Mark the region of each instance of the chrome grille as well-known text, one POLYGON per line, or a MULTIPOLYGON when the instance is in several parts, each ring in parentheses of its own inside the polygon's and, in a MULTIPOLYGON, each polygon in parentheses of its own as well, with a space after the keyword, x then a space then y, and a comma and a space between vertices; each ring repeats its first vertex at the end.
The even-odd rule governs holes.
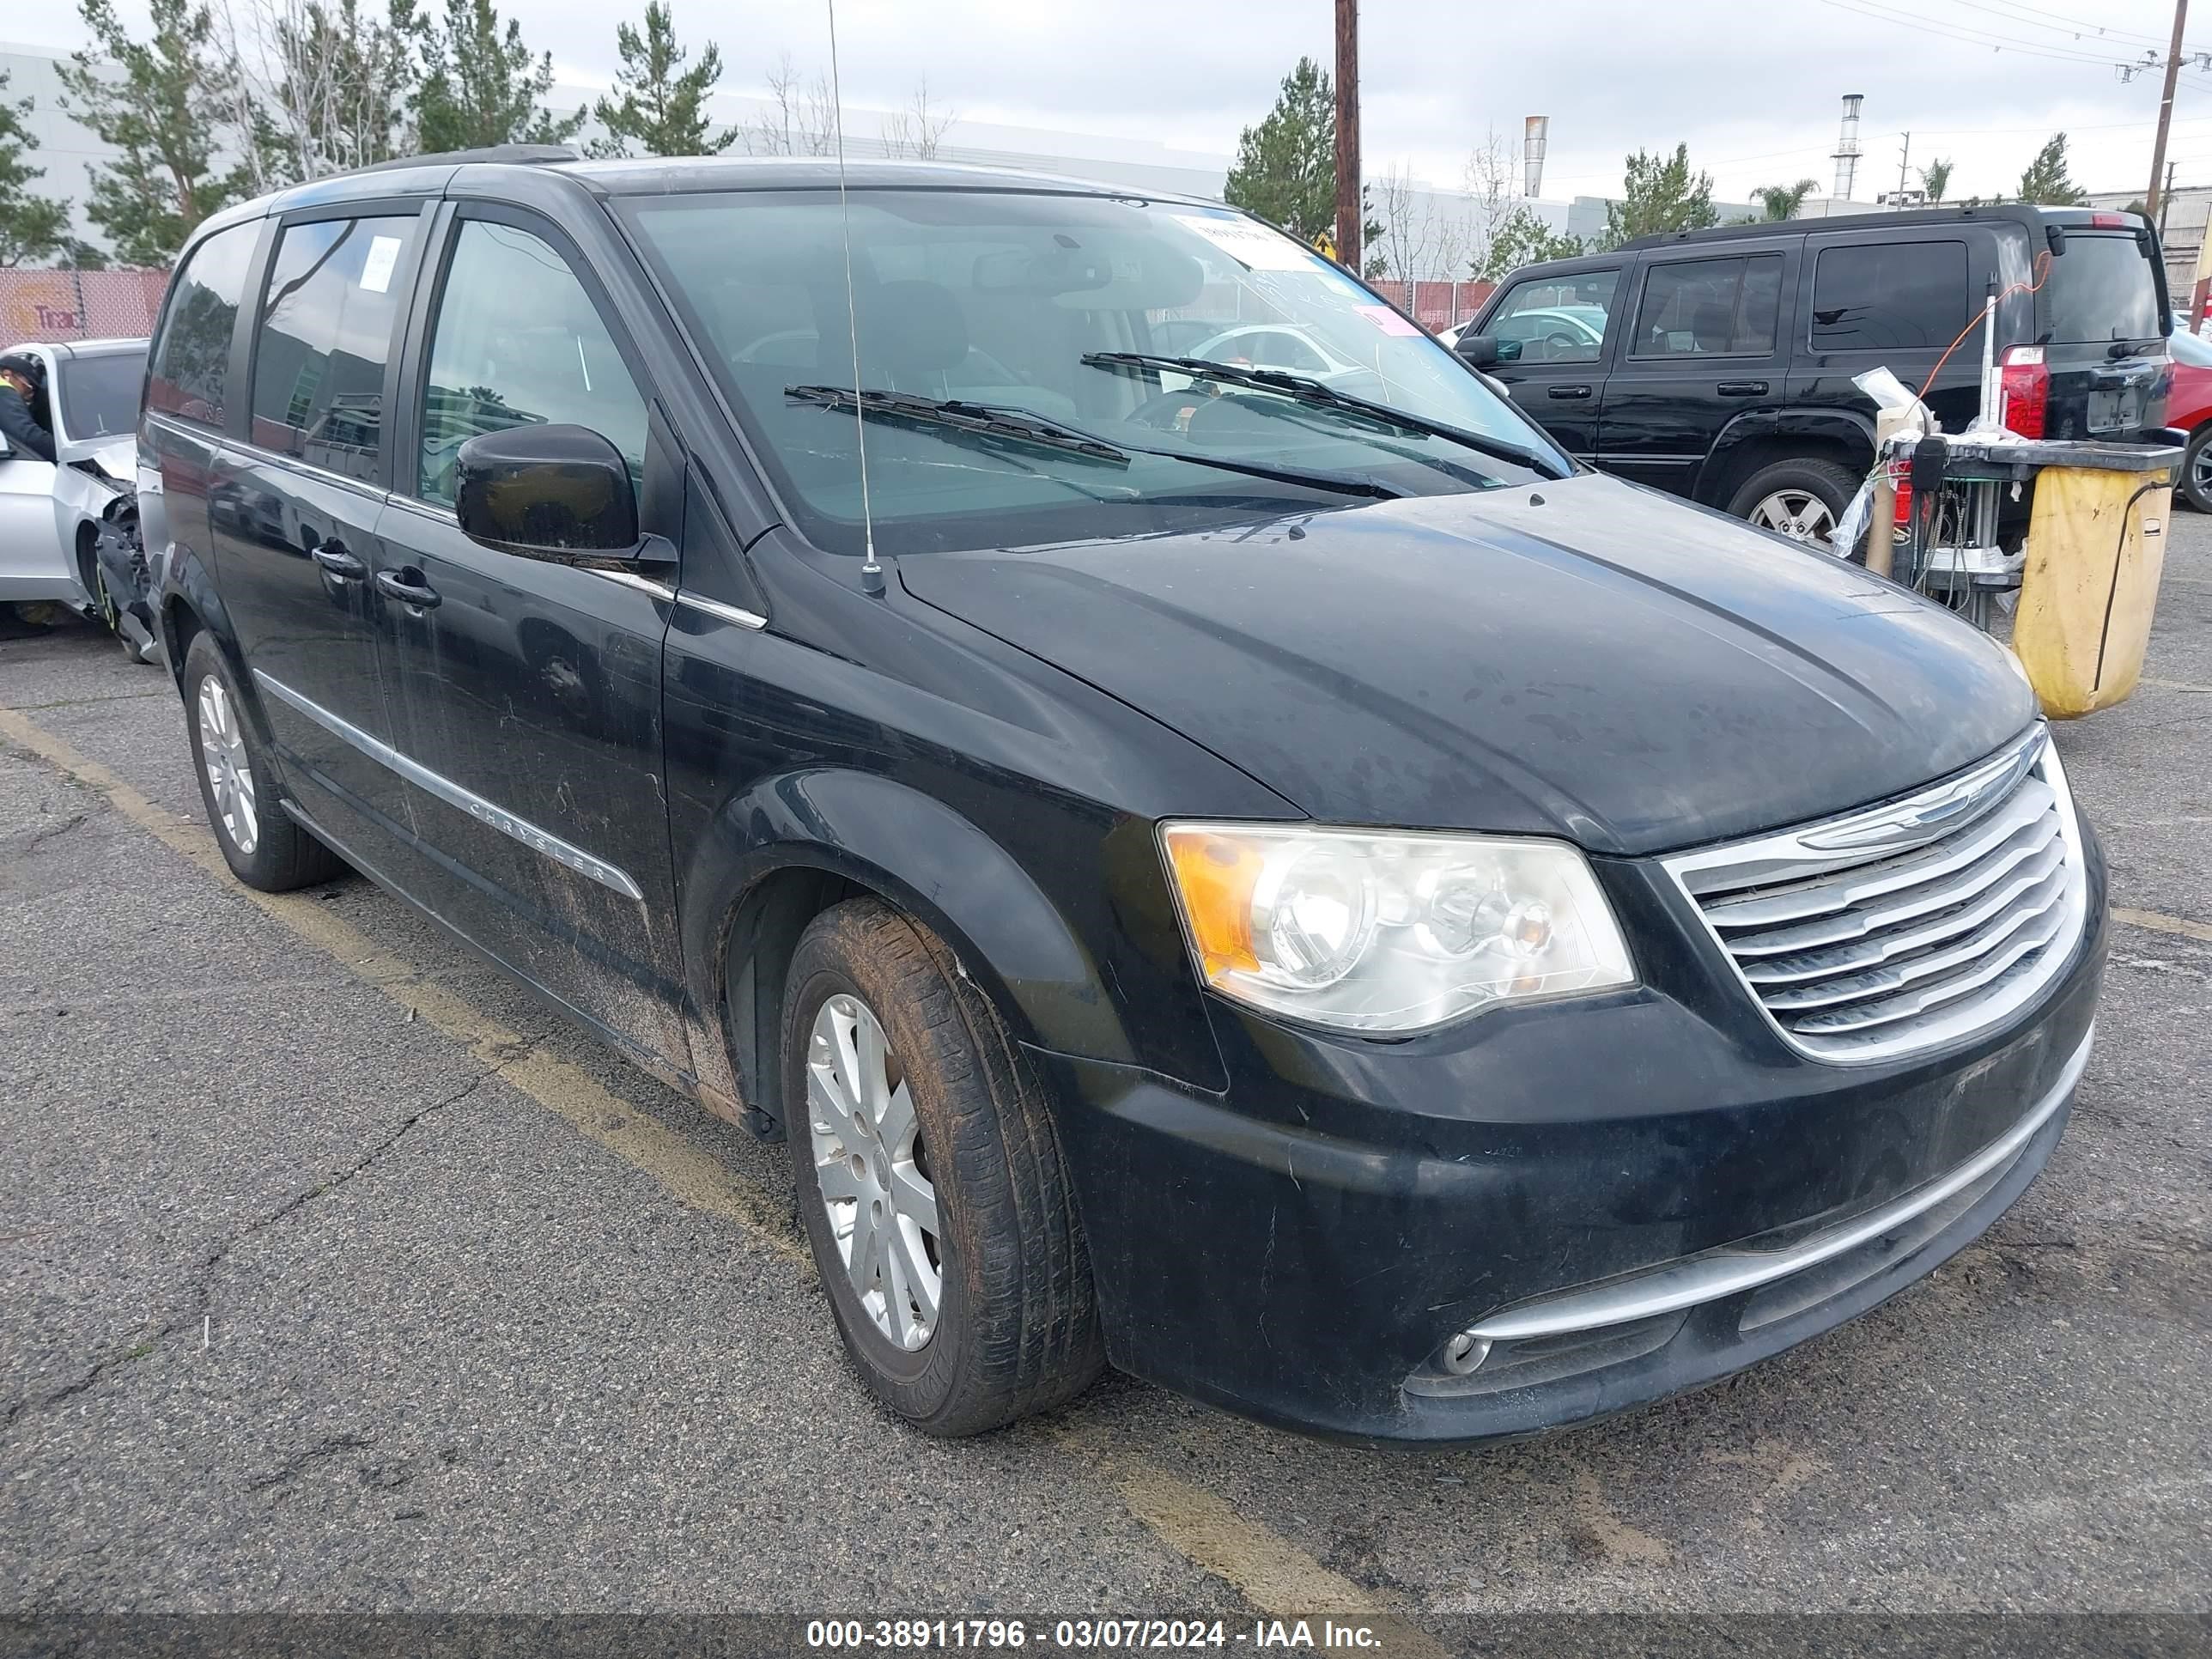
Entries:
POLYGON ((1905 799, 1790 831, 1671 858, 1666 863, 1781 1036, 1802 1053, 1833 1063, 1864 1063, 1909 1056, 1985 1030, 2030 1001, 2064 966, 2084 922, 2086 886, 2078 824, 2060 763, 2040 725, 1987 761, 1905 799))

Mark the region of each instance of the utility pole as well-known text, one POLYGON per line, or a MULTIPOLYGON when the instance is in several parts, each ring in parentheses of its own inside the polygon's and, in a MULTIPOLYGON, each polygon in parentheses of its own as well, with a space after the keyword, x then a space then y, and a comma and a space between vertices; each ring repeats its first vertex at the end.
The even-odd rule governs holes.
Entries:
POLYGON ((2187 0, 2175 0, 2174 19, 2171 44, 2166 61, 2162 97, 2158 117, 2148 192, 2146 200, 2147 216, 2155 220, 2160 214, 2162 200, 2161 185, 2166 172, 2166 155, 2179 69, 2181 62, 2187 0))
POLYGON ((2158 204, 2157 213, 2157 230, 2162 244, 2166 230, 2166 224, 2178 163, 2170 161, 2166 166, 2164 189, 2158 204))
POLYGON ((1898 179, 1898 194, 1900 201, 1907 188, 1909 153, 1911 135, 1908 130, 1902 134, 1899 169, 1898 179))
POLYGON ((1335 0, 1335 216, 1338 258, 1356 276, 1364 270, 1361 240, 1364 219, 1361 185, 1358 50, 1358 0, 1335 0))

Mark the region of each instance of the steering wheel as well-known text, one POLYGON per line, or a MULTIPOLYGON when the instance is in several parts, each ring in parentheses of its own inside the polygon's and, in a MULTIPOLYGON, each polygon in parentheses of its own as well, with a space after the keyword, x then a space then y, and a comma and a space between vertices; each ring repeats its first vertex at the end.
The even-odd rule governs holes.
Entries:
POLYGON ((1195 384, 1178 389, 1153 394, 1127 416, 1127 422, 1164 431, 1188 430, 1190 415, 1213 400, 1214 395, 1195 384))
POLYGON ((1548 360, 1559 361, 1564 354, 1576 350, 1583 343, 1575 337, 1562 331, 1546 336, 1544 341, 1548 360))

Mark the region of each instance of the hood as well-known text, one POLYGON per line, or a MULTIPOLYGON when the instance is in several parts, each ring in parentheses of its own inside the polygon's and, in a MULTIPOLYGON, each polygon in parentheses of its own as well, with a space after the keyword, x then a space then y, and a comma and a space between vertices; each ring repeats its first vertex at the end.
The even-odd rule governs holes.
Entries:
POLYGON ((1320 821, 1565 836, 1594 852, 1643 854, 1782 827, 1901 793, 1984 757, 2033 718, 2033 697, 2000 647, 1938 607, 1847 564, 1656 493, 1594 475, 1528 489, 1392 501, 1250 527, 997 552, 926 555, 900 560, 898 579, 914 596, 1068 671, 1202 744, 1320 821))
POLYGON ((65 441, 57 445, 57 460, 64 465, 82 461, 92 461, 112 479, 126 488, 134 488, 137 468, 136 434, 124 434, 65 441))

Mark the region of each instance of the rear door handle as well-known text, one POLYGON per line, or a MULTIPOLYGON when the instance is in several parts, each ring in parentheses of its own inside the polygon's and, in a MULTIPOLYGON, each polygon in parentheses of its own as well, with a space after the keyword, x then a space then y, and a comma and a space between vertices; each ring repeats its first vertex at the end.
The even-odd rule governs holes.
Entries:
POLYGON ((337 579, 350 581, 359 581, 367 576, 367 568, 360 558, 349 553, 340 542, 334 539, 326 541, 310 549, 310 556, 325 572, 337 579))
POLYGON ((1585 384, 1554 385, 1547 388, 1547 397, 1556 399, 1584 398, 1591 395, 1591 386, 1585 384))
POLYGON ((1717 394, 1725 397, 1759 397, 1766 395, 1769 390, 1769 382, 1763 380, 1721 382, 1717 387, 1717 394))
POLYGON ((422 572, 411 566, 398 571, 380 571, 376 577, 377 587, 387 596, 417 609, 435 608, 441 602, 441 595, 421 579, 422 572))

